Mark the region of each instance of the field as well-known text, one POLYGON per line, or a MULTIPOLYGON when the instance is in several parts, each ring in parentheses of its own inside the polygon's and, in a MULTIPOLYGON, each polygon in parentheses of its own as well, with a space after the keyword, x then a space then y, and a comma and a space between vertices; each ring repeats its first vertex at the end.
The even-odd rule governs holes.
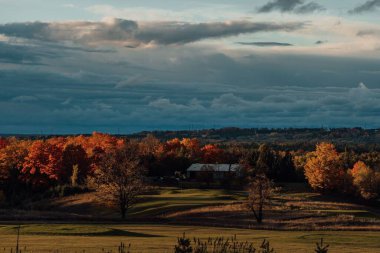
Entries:
MULTIPOLYGON (((132 252, 156 252, 160 253, 167 252, 173 252, 173 248, 177 237, 182 235, 184 231, 187 236, 191 237, 195 236, 203 238, 222 236, 229 236, 236 235, 238 239, 243 241, 248 240, 254 242, 257 246, 264 238, 269 240, 278 253, 283 253, 288 252, 299 253, 312 252, 315 242, 323 237, 327 243, 331 244, 331 252, 342 253, 377 253, 380 246, 380 232, 360 232, 360 237, 357 232, 350 232, 346 231, 336 232, 315 232, 293 231, 263 231, 243 229, 213 228, 208 227, 190 226, 152 225, 148 224, 142 225, 83 225, 61 224, 31 224, 22 226, 21 231, 20 243, 23 250, 26 245, 26 252, 58 252, 53 250, 58 250, 61 252, 102 252, 102 249, 115 250, 117 245, 123 242, 131 245, 132 252)), ((16 239, 16 225, 4 225, 0 227, 0 252, 10 252, 10 247, 14 247, 16 239)))
MULTIPOLYGON (((163 188, 155 190, 141 197, 139 203, 129 211, 127 222, 152 223, 178 225, 199 225, 221 227, 280 230, 365 230, 380 231, 380 210, 363 205, 352 203, 340 197, 327 197, 312 192, 302 185, 286 185, 281 192, 275 195, 272 200, 272 206, 265 211, 265 225, 257 226, 252 213, 248 212, 245 205, 246 193, 239 191, 230 191, 214 189, 193 189, 163 188)), ((0 220, 37 220, 62 221, 69 222, 73 220, 83 221, 110 222, 119 222, 119 215, 115 209, 109 208, 98 202, 97 194, 91 193, 86 193, 62 198, 58 198, 52 201, 44 201, 33 203, 30 208, 34 211, 14 211, 10 212, 6 210, 0 211, 0 220)))
POLYGON ((377 252, 380 247, 380 213, 378 209, 356 204, 337 197, 325 197, 310 191, 302 185, 286 185, 280 193, 276 194, 272 200, 272 206, 265 211, 265 224, 258 226, 244 205, 246 193, 237 191, 167 188, 157 189, 141 197, 140 202, 129 212, 127 221, 121 221, 116 210, 111 209, 98 202, 96 194, 87 193, 56 199, 48 202, 42 201, 31 204, 33 211, 9 210, 1 210, 0 215, 3 224, 0 228, 0 252, 10 252, 10 248, 15 246, 17 224, 23 224, 21 228, 21 244, 25 252, 96 252, 104 252, 115 251, 121 242, 131 245, 132 252, 172 252, 176 239, 184 233, 189 237, 197 236, 203 238, 222 236, 228 237, 236 235, 239 240, 253 242, 258 246, 264 238, 269 240, 277 252, 311 252, 316 242, 323 237, 331 246, 331 252, 347 253, 352 252, 377 252))

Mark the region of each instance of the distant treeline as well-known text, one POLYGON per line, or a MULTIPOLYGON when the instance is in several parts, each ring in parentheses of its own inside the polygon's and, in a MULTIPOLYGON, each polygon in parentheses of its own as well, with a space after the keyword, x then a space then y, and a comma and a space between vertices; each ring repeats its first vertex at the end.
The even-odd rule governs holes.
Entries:
MULTIPOLYGON (((6 138, 0 138, 0 188, 7 203, 16 204, 26 198, 30 199, 38 194, 47 197, 56 195, 52 189, 70 193, 74 189, 61 187, 64 186, 75 187, 75 190, 83 190, 93 187, 93 176, 101 174, 106 176, 111 167, 118 163, 117 159, 124 159, 126 165, 133 163, 135 168, 140 170, 139 174, 152 178, 173 177, 183 180, 187 168, 194 163, 219 164, 241 164, 242 171, 227 178, 221 185, 225 187, 244 187, 248 179, 254 177, 257 172, 265 173, 268 178, 276 182, 303 182, 307 180, 314 189, 321 191, 331 191, 337 189, 343 189, 341 183, 345 185, 346 192, 353 192, 362 191, 358 194, 370 198, 377 197, 377 182, 372 182, 377 177, 380 170, 380 153, 377 149, 371 150, 362 148, 360 144, 353 144, 354 148, 347 146, 340 150, 330 143, 317 146, 316 151, 310 151, 302 146, 263 144, 247 141, 243 143, 237 142, 225 142, 221 143, 197 138, 175 138, 167 140, 160 139, 151 134, 140 138, 129 138, 98 133, 87 136, 64 136, 36 139, 10 137, 6 138), (356 185, 371 185, 371 189, 356 190, 356 185), (321 178, 327 182, 312 183, 313 177, 321 178), (362 178, 354 181, 354 175, 362 178), (127 156, 121 152, 130 152, 127 156), (331 181, 333 186, 326 184, 331 181)), ((368 130, 358 129, 347 129, 343 131, 356 131, 360 133, 368 130)), ((313 133, 319 131, 314 129, 304 129, 313 133)), ((207 175, 199 179, 209 181, 207 175)), ((123 168, 119 166, 118 173, 122 173, 123 168)))

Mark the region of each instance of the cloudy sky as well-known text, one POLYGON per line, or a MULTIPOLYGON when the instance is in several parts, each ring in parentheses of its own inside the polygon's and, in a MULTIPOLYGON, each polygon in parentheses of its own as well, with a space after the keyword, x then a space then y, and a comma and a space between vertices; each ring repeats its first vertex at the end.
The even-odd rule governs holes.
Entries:
POLYGON ((361 126, 369 128, 380 127, 380 0, 348 0, 342 1, 320 0, 148 0, 83 0, 79 1, 61 0, 0 0, 0 133, 88 133, 94 131, 129 133, 143 130, 188 129, 235 126, 242 127, 345 127, 361 126))

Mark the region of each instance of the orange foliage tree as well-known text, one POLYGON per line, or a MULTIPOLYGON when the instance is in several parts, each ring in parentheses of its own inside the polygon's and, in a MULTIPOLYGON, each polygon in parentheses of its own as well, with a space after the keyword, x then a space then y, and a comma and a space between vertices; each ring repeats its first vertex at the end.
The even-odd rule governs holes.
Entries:
POLYGON ((12 205, 17 202, 16 194, 21 191, 25 191, 23 186, 19 179, 20 172, 23 166, 24 160, 28 153, 28 148, 32 143, 29 141, 21 141, 14 138, 10 139, 8 145, 0 150, 0 185, 2 189, 9 204, 12 205))
POLYGON ((354 164, 353 169, 349 171, 353 179, 353 184, 360 195, 362 197, 366 199, 373 199, 377 197, 379 193, 380 187, 380 174, 375 172, 375 171, 368 167, 364 162, 360 161, 359 161, 354 164))
POLYGON ((22 173, 22 177, 25 182, 29 183, 33 186, 38 187, 45 187, 57 182, 64 180, 65 173, 63 173, 62 168, 62 154, 63 150, 58 146, 49 143, 48 141, 38 140, 33 142, 29 149, 29 152, 23 164, 22 173))
POLYGON ((32 143, 29 141, 21 141, 16 139, 12 139, 8 144, 8 145, 0 150, 0 179, 7 180, 13 175, 17 178, 18 173, 23 167, 24 160, 28 153, 28 148, 32 143))
POLYGON ((311 187, 315 190, 323 192, 335 190, 341 186, 344 175, 345 174, 341 162, 340 157, 333 144, 329 143, 321 143, 316 146, 316 150, 307 160, 305 166, 305 175, 311 187))

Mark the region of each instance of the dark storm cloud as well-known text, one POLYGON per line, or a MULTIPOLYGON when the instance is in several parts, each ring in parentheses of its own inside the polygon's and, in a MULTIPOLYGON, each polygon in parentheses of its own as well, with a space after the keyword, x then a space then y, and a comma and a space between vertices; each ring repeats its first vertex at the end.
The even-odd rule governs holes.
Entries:
POLYGON ((38 55, 28 50, 28 48, 24 47, 17 46, 13 46, 6 43, 0 42, 0 62, 7 63, 17 63, 19 64, 24 63, 28 63, 32 62, 36 63, 39 59, 38 55))
POLYGON ((213 38, 237 35, 244 33, 251 33, 277 31, 293 31, 303 27, 303 23, 257 23, 242 21, 235 21, 237 22, 215 23, 187 24, 175 23, 163 23, 156 26, 149 26, 144 29, 135 37, 145 42, 156 42, 160 44, 175 44, 180 43, 180 44, 192 42, 207 38, 213 38))
MULTIPOLYGON (((105 52, 92 52, 72 51, 66 52, 68 60, 43 56, 40 60, 47 63, 39 69, 21 65, 19 69, 0 70, 1 91, 0 96, 0 132, 37 133, 70 133, 99 131, 114 132, 128 132, 146 129, 173 129, 188 128, 190 124, 195 127, 234 126, 246 127, 263 126, 278 127, 303 126, 365 126, 379 126, 380 91, 377 87, 380 76, 380 63, 376 60, 307 56, 281 55, 272 54, 268 55, 257 54, 246 57, 233 57, 210 50, 201 51, 197 48, 180 47, 144 49, 145 54, 140 54, 134 49, 127 49, 129 54, 112 54, 105 52), (137 62, 144 63, 145 68, 134 68, 137 62), (120 65, 120 58, 126 63, 120 65), (151 57, 146 60, 146 53, 151 57), (74 58, 78 61, 69 60, 74 58)), ((27 48, 19 48, 20 54, 27 52, 27 48)), ((60 52, 60 48, 50 50, 60 52)))
POLYGON ((360 14, 366 12, 374 11, 378 9, 380 6, 380 0, 369 0, 371 1, 364 2, 364 3, 349 11, 350 14, 360 14))
POLYGON ((27 39, 58 42, 72 42, 76 43, 97 45, 102 44, 120 44, 126 47, 134 48, 140 45, 152 44, 184 44, 210 38, 219 38, 229 36, 233 36, 246 33, 271 32, 276 31, 294 31, 303 27, 303 23, 298 22, 294 23, 275 23, 271 22, 257 23, 246 21, 216 22, 212 23, 198 23, 200 24, 173 22, 161 22, 139 23, 134 21, 118 19, 114 19, 107 22, 78 22, 56 23, 22 23, 6 24, 0 25, 0 33, 9 36, 27 39))
POLYGON ((264 5, 260 7, 256 10, 260 13, 265 13, 274 11, 287 12, 292 12, 300 14, 311 13, 313 12, 325 10, 325 8, 319 4, 315 2, 311 2, 305 3, 305 1, 303 0, 273 0, 264 5))
POLYGON ((283 47, 292 46, 294 45, 289 43, 273 42, 237 42, 237 44, 244 45, 250 46, 249 45, 264 47, 269 47, 278 46, 283 47))

